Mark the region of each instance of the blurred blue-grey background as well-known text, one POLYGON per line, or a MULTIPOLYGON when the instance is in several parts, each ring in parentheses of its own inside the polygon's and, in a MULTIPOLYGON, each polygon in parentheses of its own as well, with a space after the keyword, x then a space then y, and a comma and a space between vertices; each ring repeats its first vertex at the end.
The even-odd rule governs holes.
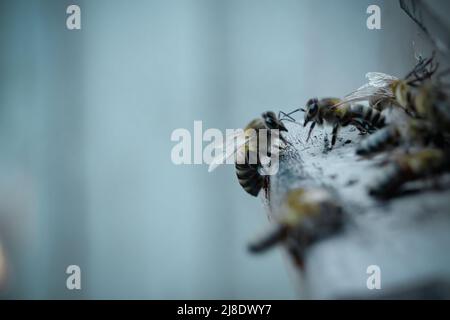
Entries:
POLYGON ((247 241, 267 223, 261 203, 242 191, 236 180, 233 166, 225 166, 210 174, 205 165, 177 166, 171 162, 171 132, 179 127, 193 131, 193 120, 202 120, 204 128, 239 128, 265 110, 289 110, 302 104, 311 96, 342 96, 362 84, 367 71, 380 71, 402 76, 414 62, 414 55, 424 44, 414 39, 417 28, 400 9, 398 1, 270 0, 159 0, 33 1, 1 0, 0 6, 0 296, 6 298, 301 298, 282 251, 277 250, 257 258, 245 251, 247 241), (82 271, 82 291, 66 290, 66 266, 78 264, 82 271), (366 29, 367 6, 378 3, 382 10, 382 30, 366 29), (82 30, 66 29, 66 7, 73 3, 81 7, 82 30))

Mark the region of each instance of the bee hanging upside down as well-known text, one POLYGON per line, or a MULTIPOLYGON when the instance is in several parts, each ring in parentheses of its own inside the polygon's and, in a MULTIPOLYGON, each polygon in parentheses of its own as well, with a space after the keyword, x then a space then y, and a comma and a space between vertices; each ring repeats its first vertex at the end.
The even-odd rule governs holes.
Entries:
POLYGON ((341 104, 337 106, 341 100, 337 98, 326 98, 320 99, 314 98, 309 100, 306 105, 306 109, 300 109, 304 111, 304 127, 310 122, 312 122, 308 133, 307 140, 308 141, 316 124, 322 125, 326 123, 332 126, 332 139, 331 148, 335 145, 339 128, 349 125, 354 125, 359 131, 364 133, 368 132, 372 132, 377 129, 385 126, 385 117, 378 111, 368 106, 360 105, 341 104))
POLYGON ((449 154, 443 150, 434 148, 426 148, 410 154, 404 154, 388 164, 384 175, 368 189, 370 194, 381 198, 388 198, 394 196, 404 184, 408 182, 433 176, 449 170, 450 168, 449 154))
POLYGON ((219 154, 215 157, 209 167, 210 172, 226 160, 236 155, 235 162, 236 173, 239 183, 244 189, 249 194, 256 197, 264 186, 268 185, 270 167, 277 165, 273 163, 273 156, 277 156, 282 149, 286 146, 287 142, 280 133, 288 131, 280 119, 276 116, 274 112, 269 111, 262 114, 262 117, 253 120, 246 126, 244 130, 237 131, 226 137, 225 144, 215 147, 219 154), (226 148, 225 152, 219 152, 226 148))
POLYGON ((282 203, 280 211, 279 218, 265 234, 249 244, 248 249, 253 253, 262 253, 278 244, 284 244, 296 263, 303 268, 303 256, 305 251, 311 244, 332 234, 339 230, 342 225, 342 209, 328 189, 313 187, 311 188, 299 188, 289 191, 282 203))

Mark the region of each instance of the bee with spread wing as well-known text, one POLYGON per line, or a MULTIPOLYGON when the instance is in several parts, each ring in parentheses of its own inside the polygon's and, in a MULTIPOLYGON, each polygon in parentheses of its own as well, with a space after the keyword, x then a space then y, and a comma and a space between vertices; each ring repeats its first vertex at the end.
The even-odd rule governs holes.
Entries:
POLYGON ((364 101, 368 101, 370 106, 376 110, 381 111, 390 107, 395 106, 401 108, 410 115, 416 115, 417 113, 415 102, 415 98, 422 84, 427 80, 436 72, 438 65, 434 63, 434 55, 428 59, 421 59, 415 67, 402 79, 380 72, 370 72, 365 75, 369 82, 344 97, 341 101, 336 104, 335 107, 345 104, 364 101))

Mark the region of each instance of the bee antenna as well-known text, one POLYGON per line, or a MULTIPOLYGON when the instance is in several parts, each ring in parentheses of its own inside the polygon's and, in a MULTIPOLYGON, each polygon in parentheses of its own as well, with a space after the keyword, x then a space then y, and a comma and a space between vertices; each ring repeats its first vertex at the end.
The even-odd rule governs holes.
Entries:
POLYGON ((419 61, 414 67, 405 77, 406 80, 412 76, 416 77, 411 81, 417 80, 415 79, 422 78, 419 80, 422 80, 427 77, 431 76, 436 70, 433 70, 433 62, 435 58, 435 51, 433 51, 431 57, 425 59, 421 57, 419 61), (419 77, 418 74, 422 74, 422 77, 419 77), (427 67, 430 67, 428 71, 427 67))
POLYGON ((284 111, 279 111, 279 119, 282 120, 289 120, 293 122, 295 122, 295 120, 291 115, 299 111, 306 111, 302 108, 298 108, 288 113, 282 112, 284 111))

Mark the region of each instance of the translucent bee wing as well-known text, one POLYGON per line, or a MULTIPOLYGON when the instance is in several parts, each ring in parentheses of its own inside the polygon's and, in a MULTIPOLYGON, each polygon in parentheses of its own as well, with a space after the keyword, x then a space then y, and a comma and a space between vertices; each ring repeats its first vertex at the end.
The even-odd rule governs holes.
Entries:
POLYGON ((217 144, 214 146, 214 150, 223 150, 227 148, 227 146, 232 144, 235 140, 235 139, 239 139, 240 136, 244 136, 244 132, 242 129, 238 129, 238 130, 233 131, 225 136, 225 138, 223 141, 223 143, 217 144))
POLYGON ((399 80, 395 77, 383 73, 375 72, 370 72, 365 75, 369 82, 351 93, 347 95, 338 103, 333 106, 333 108, 339 107, 344 104, 365 101, 375 97, 380 98, 394 98, 394 94, 390 88, 390 86, 393 82, 399 80))
POLYGON ((370 81, 367 83, 371 86, 378 88, 382 88, 389 87, 393 82, 398 80, 399 79, 395 77, 384 73, 376 72, 370 72, 366 74, 366 78, 370 81))
POLYGON ((333 108, 336 108, 345 104, 352 103, 369 100, 371 98, 377 96, 381 96, 392 97, 392 94, 389 94, 389 92, 384 92, 383 88, 379 88, 369 85, 371 84, 367 84, 347 95, 338 103, 334 105, 333 104, 333 108))
POLYGON ((245 136, 244 131, 240 131, 238 132, 233 132, 225 137, 225 142, 215 147, 215 151, 216 155, 210 164, 208 170, 209 173, 214 170, 219 166, 224 163, 241 149, 241 147, 251 140, 251 137, 245 136))

